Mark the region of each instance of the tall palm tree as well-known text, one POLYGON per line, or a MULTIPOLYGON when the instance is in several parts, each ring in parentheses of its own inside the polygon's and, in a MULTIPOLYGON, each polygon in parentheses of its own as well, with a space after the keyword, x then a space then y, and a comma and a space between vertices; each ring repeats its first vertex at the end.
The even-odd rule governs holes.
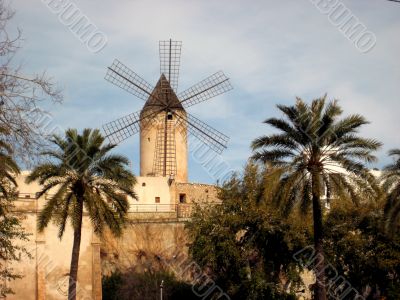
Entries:
MULTIPOLYGON (((12 150, 10 146, 6 143, 4 137, 9 134, 4 128, 0 127, 0 192, 3 199, 7 200, 11 197, 10 193, 17 187, 17 183, 15 178, 20 172, 19 168, 17 164, 14 160, 12 156, 12 150)), ((0 214, 4 213, 3 209, 5 208, 1 204, 0 209, 0 214)))
POLYGON ((53 151, 49 151, 43 154, 49 155, 52 160, 35 168, 27 178, 28 183, 37 180, 42 187, 38 197, 48 192, 52 195, 46 203, 38 218, 38 226, 40 231, 44 230, 51 220, 57 225, 59 230, 58 235, 61 240, 65 230, 67 219, 70 219, 74 234, 70 270, 68 299, 76 300, 76 287, 81 237, 82 220, 84 208, 88 214, 96 234, 101 234, 106 226, 110 228, 111 232, 117 235, 121 233, 129 206, 127 196, 136 197, 133 188, 136 180, 133 174, 125 168, 129 163, 125 157, 109 153, 115 145, 104 144, 104 139, 98 130, 84 129, 81 135, 74 129, 68 129, 65 134, 65 138, 55 135, 51 141, 58 148, 53 151))
POLYGON ((400 218, 400 149, 393 149, 389 151, 389 156, 391 156, 395 159, 393 163, 388 165, 384 168, 383 173, 381 178, 383 182, 383 188, 386 192, 386 202, 385 206, 386 224, 386 230, 390 233, 395 233, 398 229, 400 218))
POLYGON ((309 105, 298 97, 294 106, 277 105, 278 109, 283 113, 284 118, 270 118, 263 122, 277 129, 280 133, 263 136, 253 141, 252 146, 254 152, 252 158, 265 163, 275 171, 267 173, 267 180, 278 183, 275 189, 275 201, 283 206, 287 213, 296 206, 304 213, 311 210, 313 214, 314 246, 316 262, 315 270, 316 276, 315 299, 326 299, 323 242, 323 216, 324 202, 334 201, 338 199, 347 199, 357 203, 376 197, 379 192, 378 185, 364 164, 375 161, 375 156, 371 153, 380 147, 380 143, 372 139, 358 137, 358 129, 363 125, 369 123, 360 115, 353 115, 340 119, 342 111, 337 101, 332 101, 326 104, 326 96, 315 100, 309 105), (363 191, 364 195, 359 194, 363 191))

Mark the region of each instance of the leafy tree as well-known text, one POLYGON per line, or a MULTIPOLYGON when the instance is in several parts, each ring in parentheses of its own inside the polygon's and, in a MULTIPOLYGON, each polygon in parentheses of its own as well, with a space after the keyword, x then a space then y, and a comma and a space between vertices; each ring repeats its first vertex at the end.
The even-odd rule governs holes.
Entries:
POLYGON ((7 294, 13 294, 14 292, 8 285, 9 282, 16 279, 23 278, 22 274, 17 273, 10 265, 14 262, 19 262, 23 258, 30 259, 31 255, 26 248, 21 242, 25 242, 29 240, 29 234, 25 233, 24 229, 21 225, 21 217, 12 211, 13 207, 12 202, 4 202, 2 198, 1 206, 4 214, 0 214, 0 296, 5 298, 7 294))
MULTIPOLYGON (((327 216, 325 224, 326 232, 326 237, 325 247, 327 260, 333 265, 339 276, 343 276, 350 284, 354 288, 367 299, 383 299, 394 300, 400 298, 400 235, 387 236, 381 223, 384 219, 383 209, 375 204, 370 204, 362 207, 346 206, 336 206, 331 209, 327 216)), ((329 288, 329 294, 334 295, 334 290, 338 287, 334 285, 329 288)), ((350 294, 345 298, 339 299, 352 299, 350 294)))
POLYGON ((55 135, 52 140, 57 149, 44 153, 51 157, 54 161, 38 165, 27 178, 28 183, 38 180, 42 188, 38 195, 39 197, 49 192, 53 193, 45 205, 38 218, 38 230, 43 231, 52 219, 59 229, 59 238, 63 237, 68 217, 72 223, 74 234, 70 272, 68 299, 76 300, 76 287, 81 236, 83 211, 86 209, 96 234, 102 234, 105 226, 109 227, 113 234, 120 236, 129 206, 127 196, 136 197, 133 188, 135 181, 134 175, 126 169, 129 161, 125 157, 109 153, 116 145, 104 145, 104 139, 98 130, 84 129, 80 135, 76 129, 68 129, 65 134, 65 138, 55 135))
POLYGON ((134 270, 136 269, 129 269, 122 273, 118 271, 103 277, 103 300, 128 300, 132 299, 151 300, 160 298, 160 286, 163 281, 163 300, 195 300, 200 299, 193 292, 190 284, 185 282, 178 281, 173 274, 164 271, 160 272, 149 272, 139 273, 134 270))
POLYGON ((327 196, 326 201, 346 200, 358 203, 376 198, 379 190, 374 178, 364 164, 377 160, 372 152, 378 149, 381 144, 375 140, 359 137, 357 133, 360 127, 368 123, 362 115, 352 115, 339 120, 342 110, 336 101, 326 103, 326 97, 314 100, 309 106, 302 99, 298 98, 294 106, 278 105, 278 109, 282 112, 285 118, 270 118, 263 122, 277 129, 280 133, 263 136, 253 141, 252 146, 254 150, 253 159, 266 163, 275 169, 269 176, 269 181, 279 183, 270 191, 276 194, 276 200, 288 213, 294 207, 299 207, 302 212, 306 213, 311 209, 313 214, 314 246, 317 253, 315 299, 326 300, 323 241, 323 197, 327 196))
POLYGON ((30 255, 21 243, 28 240, 29 235, 25 233, 20 222, 20 217, 13 212, 13 202, 16 197, 16 192, 17 184, 15 178, 19 173, 19 169, 11 155, 11 147, 4 141, 3 137, 9 133, 5 129, 0 127, 0 213, 0 296, 4 297, 8 294, 13 292, 7 285, 8 282, 22 277, 21 274, 16 274, 9 264, 21 260, 22 254, 29 259, 30 255))
POLYGON ((382 179, 383 183, 383 187, 387 194, 386 199, 385 215, 386 215, 386 231, 392 234, 399 231, 399 227, 400 213, 400 149, 393 149, 389 151, 389 155, 394 157, 395 161, 391 164, 385 167, 383 171, 382 179))
POLYGON ((300 275, 303 269, 293 258, 293 254, 303 248, 310 239, 309 228, 306 223, 297 222, 294 218, 285 220, 273 210, 265 199, 263 175, 256 166, 250 164, 246 168, 243 177, 236 175, 221 186, 218 197, 223 201, 220 205, 212 206, 198 206, 186 226, 192 242, 189 247, 190 255, 208 275, 233 299, 291 299, 294 295, 303 285, 300 275))

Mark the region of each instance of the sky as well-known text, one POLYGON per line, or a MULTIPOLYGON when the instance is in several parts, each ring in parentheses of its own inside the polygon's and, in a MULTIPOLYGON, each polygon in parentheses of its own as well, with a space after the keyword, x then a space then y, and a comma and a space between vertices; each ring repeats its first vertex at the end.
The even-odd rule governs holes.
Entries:
MULTIPOLYGON (((329 99, 338 99, 346 115, 356 113, 364 115, 371 123, 360 131, 363 136, 375 138, 385 144, 377 154, 380 161, 370 167, 381 167, 391 161, 386 154, 389 149, 400 146, 398 113, 400 109, 400 4, 384 0, 365 0, 337 1, 350 15, 356 18, 376 40, 375 46, 364 54, 339 29, 314 3, 320 0, 254 0, 250 1, 208 0, 118 0, 74 1, 64 0, 66 4, 73 3, 107 39, 106 46, 96 53, 91 52, 46 4, 49 0, 14 0, 9 3, 17 13, 9 27, 22 29, 24 42, 15 60, 23 62, 23 72, 27 74, 46 72, 62 87, 65 98, 63 104, 42 104, 52 115, 54 124, 62 128, 100 128, 105 123, 141 109, 143 101, 105 81, 106 69, 116 57, 154 86, 159 76, 158 40, 174 39, 183 42, 178 92, 182 91, 221 69, 231 80, 234 90, 189 108, 189 112, 230 137, 228 147, 218 159, 227 169, 241 171, 251 153, 250 142, 258 136, 275 132, 261 122, 268 118, 282 116, 276 108, 277 104, 293 105, 297 97, 309 101, 327 94, 329 99)), ((189 154, 189 179, 195 182, 212 183, 221 178, 201 161, 192 150, 189 154)), ((139 138, 135 136, 118 145, 117 151, 130 158, 135 173, 139 174, 139 138)))

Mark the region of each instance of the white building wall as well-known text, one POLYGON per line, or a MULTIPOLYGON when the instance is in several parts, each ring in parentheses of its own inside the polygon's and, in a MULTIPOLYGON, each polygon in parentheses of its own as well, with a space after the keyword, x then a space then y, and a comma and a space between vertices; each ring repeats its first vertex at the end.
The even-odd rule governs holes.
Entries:
POLYGON ((141 211, 170 211, 174 210, 174 206, 173 197, 171 197, 171 191, 169 183, 168 178, 164 177, 137 177, 137 183, 134 188, 139 200, 129 199, 130 205, 130 212, 141 211), (159 198, 159 202, 157 203, 157 198, 159 198))

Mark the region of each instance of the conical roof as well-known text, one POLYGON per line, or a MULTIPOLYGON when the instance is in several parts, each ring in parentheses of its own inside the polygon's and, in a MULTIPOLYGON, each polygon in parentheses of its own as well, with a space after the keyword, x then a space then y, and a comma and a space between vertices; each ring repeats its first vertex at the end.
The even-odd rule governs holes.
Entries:
POLYGON ((184 109, 178 98, 173 90, 170 85, 170 84, 164 74, 161 74, 160 78, 157 83, 154 89, 145 104, 142 110, 153 109, 161 109, 162 107, 174 109, 179 109, 184 110, 184 109))

